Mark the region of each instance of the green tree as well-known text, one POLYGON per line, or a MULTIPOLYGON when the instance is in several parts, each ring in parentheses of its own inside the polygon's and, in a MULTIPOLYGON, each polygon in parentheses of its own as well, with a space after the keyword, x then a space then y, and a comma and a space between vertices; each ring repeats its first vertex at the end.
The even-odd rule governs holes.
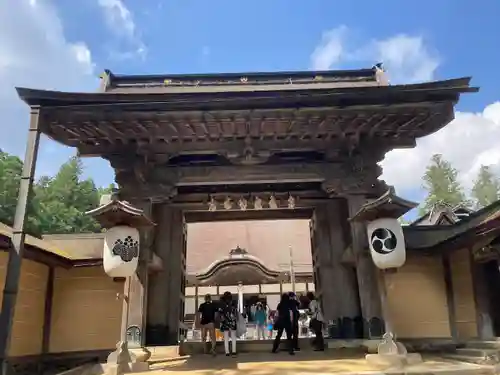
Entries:
POLYGON ((8 224, 12 224, 14 217, 18 195, 21 175, 23 163, 18 157, 10 155, 7 153, 0 150, 0 221, 8 224))
MULTIPOLYGON (((0 150, 0 222, 12 226, 13 224, 17 203, 23 164, 20 158, 9 154, 0 150)), ((28 213, 26 227, 26 231, 30 234, 35 235, 39 235, 40 231, 37 225, 36 212, 34 208, 33 200, 28 201, 28 213)))
POLYGON ((462 188, 458 180, 458 171, 447 161, 439 154, 433 155, 429 164, 423 177, 423 187, 428 193, 421 210, 421 214, 428 212, 436 203, 445 203, 453 207, 460 204, 469 205, 462 188))
POLYGON ((57 174, 52 178, 44 176, 38 182, 35 190, 36 194, 35 205, 37 213, 38 224, 42 233, 67 233, 96 232, 100 231, 100 227, 96 221, 91 217, 85 215, 85 212, 96 207, 99 203, 100 194, 92 179, 81 180, 83 170, 81 160, 76 157, 72 157, 69 161, 62 165, 57 174))
POLYGON ((478 174, 473 186, 471 193, 472 197, 474 200, 475 208, 478 209, 485 207, 500 199, 500 181, 494 175, 491 170, 488 166, 481 166, 478 174))

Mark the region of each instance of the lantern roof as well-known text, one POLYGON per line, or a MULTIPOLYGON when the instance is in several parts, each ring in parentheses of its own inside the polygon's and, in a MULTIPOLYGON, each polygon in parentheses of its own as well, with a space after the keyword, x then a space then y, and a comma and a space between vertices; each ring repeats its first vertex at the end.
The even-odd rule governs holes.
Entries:
POLYGON ((395 192, 394 187, 390 187, 384 194, 375 200, 364 204, 349 220, 352 221, 371 221, 382 218, 392 218, 396 219, 418 206, 418 204, 414 202, 406 200, 396 195, 395 192))
POLYGON ((131 227, 138 228, 154 226, 155 224, 144 212, 143 210, 136 207, 126 201, 119 200, 117 194, 111 194, 111 196, 103 197, 105 199, 101 199, 101 205, 95 209, 86 212, 86 214, 94 217, 102 227, 107 229, 119 225, 126 225, 131 227), (107 199, 108 201, 104 203, 107 199))

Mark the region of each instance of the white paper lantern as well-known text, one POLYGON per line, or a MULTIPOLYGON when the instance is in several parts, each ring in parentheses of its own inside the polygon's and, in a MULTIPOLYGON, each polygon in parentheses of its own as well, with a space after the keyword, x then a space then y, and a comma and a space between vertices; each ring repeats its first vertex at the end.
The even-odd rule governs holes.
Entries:
POLYGON ((105 234, 103 254, 103 266, 106 273, 111 277, 129 277, 134 274, 138 266, 139 250, 140 241, 139 240, 139 231, 135 228, 127 226, 117 226, 107 230, 105 234))
POLYGON ((404 236, 402 228, 397 219, 389 218, 382 218, 367 223, 367 228, 369 247, 373 261, 377 267, 381 269, 396 268, 403 266, 406 260, 406 252, 404 236))

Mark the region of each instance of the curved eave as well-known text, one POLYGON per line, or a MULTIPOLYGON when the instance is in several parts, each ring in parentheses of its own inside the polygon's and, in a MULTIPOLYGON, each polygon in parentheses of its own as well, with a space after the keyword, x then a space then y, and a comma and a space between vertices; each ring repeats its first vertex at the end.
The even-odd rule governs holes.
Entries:
POLYGON ((329 97, 340 97, 344 100, 361 96, 368 102, 374 99, 398 102, 417 102, 417 98, 428 97, 426 96, 451 100, 456 100, 459 93, 478 92, 479 88, 469 87, 470 77, 418 84, 386 86, 350 87, 324 89, 318 84, 318 88, 298 89, 290 89, 284 84, 283 89, 271 91, 242 86, 241 90, 229 91, 222 86, 220 91, 213 91, 207 92, 197 91, 170 93, 166 90, 160 93, 82 93, 42 90, 19 87, 16 88, 19 97, 26 103, 31 106, 63 107, 82 106, 99 106, 124 104, 186 102, 190 103, 198 101, 213 102, 225 99, 259 99, 280 97, 284 99, 288 98, 292 99, 305 94, 309 97, 319 97, 327 95, 329 97))
POLYGON ((87 215, 92 216, 105 227, 109 227, 117 225, 120 223, 127 224, 133 227, 139 228, 144 227, 150 227, 156 225, 149 217, 145 215, 143 210, 132 206, 124 202, 118 201, 112 201, 84 213, 87 215))
POLYGON ((201 282, 206 280, 212 278, 216 277, 217 272, 225 268, 237 265, 246 265, 251 267, 257 270, 267 277, 272 278, 276 278, 280 276, 280 272, 271 270, 269 269, 259 261, 251 258, 228 258, 220 261, 211 266, 210 269, 205 272, 196 275, 196 279, 201 282))
POLYGON ((371 221, 379 218, 386 217, 398 218, 418 206, 418 203, 407 200, 396 195, 392 187, 379 198, 362 206, 359 210, 353 217, 348 220, 353 221, 371 221))

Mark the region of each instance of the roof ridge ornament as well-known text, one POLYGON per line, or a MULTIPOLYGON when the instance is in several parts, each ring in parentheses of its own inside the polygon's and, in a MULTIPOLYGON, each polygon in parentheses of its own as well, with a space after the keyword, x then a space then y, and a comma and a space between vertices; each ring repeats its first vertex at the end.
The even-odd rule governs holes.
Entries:
POLYGON ((390 85, 389 79, 385 69, 384 70, 383 64, 381 61, 373 66, 373 68, 375 71, 375 76, 376 80, 380 87, 381 86, 386 86, 390 85))
POLYGON ((231 257, 236 256, 243 256, 248 254, 248 252, 246 249, 242 248, 238 245, 237 246, 237 247, 233 249, 230 250, 229 254, 231 257))

